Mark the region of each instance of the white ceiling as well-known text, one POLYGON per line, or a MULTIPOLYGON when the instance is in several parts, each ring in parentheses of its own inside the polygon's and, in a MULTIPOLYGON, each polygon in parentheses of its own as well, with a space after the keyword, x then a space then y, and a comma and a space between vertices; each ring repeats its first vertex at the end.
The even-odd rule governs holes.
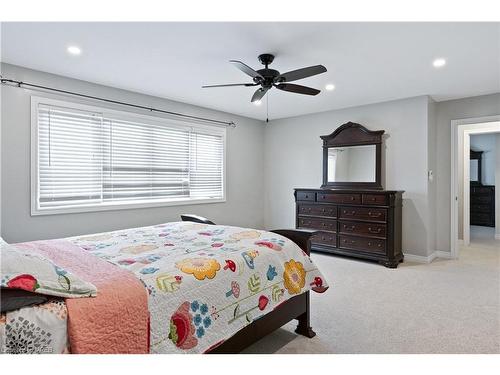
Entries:
POLYGON ((259 107, 251 104, 250 99, 255 88, 245 87, 201 89, 201 85, 206 84, 252 82, 227 61, 231 59, 241 60, 255 69, 262 68, 256 57, 263 52, 277 55, 271 67, 282 72, 320 63, 327 67, 328 72, 315 77, 293 82, 323 89, 326 83, 335 83, 336 89, 331 92, 324 90, 316 97, 293 94, 272 89, 269 96, 269 118, 273 119, 427 94, 439 101, 448 99, 500 92, 500 23, 2 23, 2 58, 4 62, 102 84, 180 101, 259 119, 266 119, 265 103, 259 107), (80 57, 69 56, 65 48, 71 44, 78 45, 84 51, 80 57), (445 57, 448 63, 444 68, 435 69, 431 62, 438 57, 445 57))

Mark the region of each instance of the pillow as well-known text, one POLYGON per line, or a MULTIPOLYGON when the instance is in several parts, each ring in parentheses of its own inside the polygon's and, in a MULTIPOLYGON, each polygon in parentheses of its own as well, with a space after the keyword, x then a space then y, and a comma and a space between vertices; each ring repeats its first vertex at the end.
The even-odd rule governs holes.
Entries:
POLYGON ((0 238, 0 259, 1 263, 0 282, 0 286, 4 288, 20 289, 41 294, 70 298, 86 297, 95 296, 97 291, 94 285, 79 278, 63 268, 55 264, 51 261, 38 254, 19 249, 8 244, 0 238))
POLYGON ((2 288, 0 291, 0 312, 2 313, 11 311, 19 309, 24 307, 41 304, 47 302, 49 297, 41 294, 29 292, 24 290, 16 289, 12 289, 2 288))

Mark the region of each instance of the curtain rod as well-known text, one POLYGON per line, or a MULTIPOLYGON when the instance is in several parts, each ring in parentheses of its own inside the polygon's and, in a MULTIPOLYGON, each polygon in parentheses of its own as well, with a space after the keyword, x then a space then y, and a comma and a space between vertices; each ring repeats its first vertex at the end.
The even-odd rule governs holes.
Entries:
POLYGON ((205 121, 232 127, 236 127, 236 124, 232 121, 227 122, 213 119, 179 113, 135 104, 89 95, 54 88, 11 79, 1 78, 0 80, 1 84, 10 84, 17 88, 28 87, 35 88, 70 95, 101 101, 109 103, 127 106, 140 109, 182 117, 197 120, 205 121))

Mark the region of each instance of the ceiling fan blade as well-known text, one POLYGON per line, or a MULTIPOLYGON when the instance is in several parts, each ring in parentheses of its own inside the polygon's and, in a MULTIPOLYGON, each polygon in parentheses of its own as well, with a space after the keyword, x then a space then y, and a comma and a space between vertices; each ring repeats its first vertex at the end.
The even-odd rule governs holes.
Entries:
POLYGON ((252 103, 255 102, 260 101, 265 95, 269 88, 264 88, 260 87, 262 88, 257 89, 252 97, 251 101, 252 103))
POLYGON ((230 64, 231 63, 240 70, 251 77, 264 80, 264 77, 259 73, 247 65, 242 62, 234 60, 230 60, 230 64))
POLYGON ((221 87, 241 86, 247 86, 245 87, 254 86, 258 85, 258 83, 242 83, 240 84, 228 84, 210 85, 206 85, 202 86, 202 88, 206 88, 221 87))
POLYGON ((275 85, 275 87, 281 90, 296 93, 308 95, 313 95, 313 96, 318 94, 322 91, 313 88, 294 84, 284 83, 279 84, 275 85))
POLYGON ((326 72, 328 70, 322 65, 316 65, 291 71, 284 73, 277 77, 277 82, 283 81, 285 82, 289 82, 305 78, 326 72))

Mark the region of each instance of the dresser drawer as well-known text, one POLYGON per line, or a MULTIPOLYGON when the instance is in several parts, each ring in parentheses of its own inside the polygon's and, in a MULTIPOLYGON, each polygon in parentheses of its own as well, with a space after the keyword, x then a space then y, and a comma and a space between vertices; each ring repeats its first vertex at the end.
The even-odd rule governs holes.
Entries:
POLYGON ((383 208, 358 207, 357 207, 340 206, 339 211, 339 218, 350 219, 365 220, 381 222, 385 222, 387 219, 387 210, 383 208))
POLYGON ((298 222, 299 229, 300 228, 317 229, 327 231, 336 232, 337 222, 336 220, 305 217, 299 217, 298 222))
POLYGON ((365 251, 366 252, 385 253, 385 248, 386 244, 385 240, 374 239, 359 237, 339 235, 339 247, 344 249, 365 251))
POLYGON ((471 187, 471 192, 474 193, 479 194, 483 193, 486 194, 490 194, 494 193, 494 189, 490 187, 471 187))
POLYGON ((489 204, 492 202, 493 196, 491 195, 472 195, 470 200, 471 204, 475 203, 476 204, 489 204))
POLYGON ((489 224, 491 221, 491 213, 471 213, 470 218, 470 223, 473 225, 485 224, 489 224))
POLYGON ((314 192, 297 192, 297 201, 315 201, 316 195, 316 193, 314 192))
POLYGON ((362 222, 348 221, 339 221, 339 233, 360 235, 364 236, 379 237, 386 238, 386 224, 379 224, 362 222))
POLYGON ((387 205, 387 197, 386 195, 378 194, 362 194, 362 203, 368 205, 387 205))
POLYGON ((325 245, 335 247, 337 246, 337 238, 336 234, 332 233, 324 232, 320 232, 316 234, 314 234, 311 238, 311 242, 312 244, 325 245))
POLYGON ((337 216, 337 206, 331 205, 325 205, 299 204, 298 209, 299 215, 303 215, 320 216, 336 218, 337 216))
POLYGON ((489 213, 493 210, 492 209, 491 205, 483 204, 485 205, 477 204, 471 204, 470 207, 471 212, 484 213, 489 213))
POLYGON ((348 194, 334 193, 330 194, 324 193, 318 193, 317 196, 317 201, 320 202, 344 203, 360 204, 361 202, 361 195, 359 194, 348 194))

